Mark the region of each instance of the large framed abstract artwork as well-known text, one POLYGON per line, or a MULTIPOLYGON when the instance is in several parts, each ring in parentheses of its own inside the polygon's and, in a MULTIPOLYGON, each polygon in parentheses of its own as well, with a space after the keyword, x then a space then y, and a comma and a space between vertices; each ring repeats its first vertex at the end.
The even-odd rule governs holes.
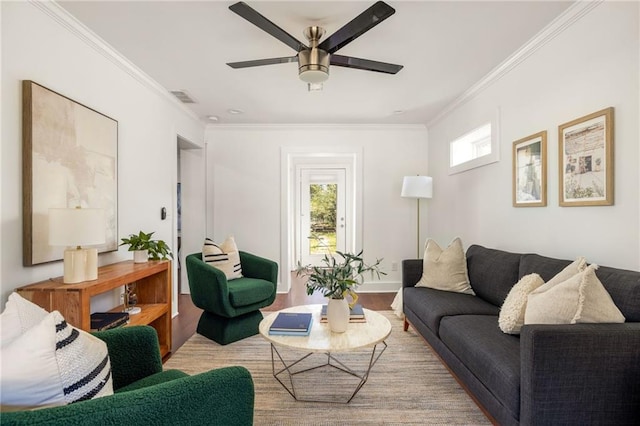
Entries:
POLYGON ((547 189, 546 174, 547 158, 547 132, 543 131, 513 142, 513 207, 541 207, 547 205, 547 199, 546 195, 547 189))
POLYGON ((614 109, 610 107, 576 119, 559 126, 558 142, 559 148, 559 206, 593 206, 612 205, 614 201, 613 143, 614 109))
POLYGON ((117 191, 118 187, 117 170, 118 122, 109 117, 29 80, 23 80, 23 265, 30 266, 62 259, 65 247, 49 246, 48 212, 50 208, 104 208, 106 219, 106 243, 98 248, 99 252, 117 251, 118 238, 117 191))

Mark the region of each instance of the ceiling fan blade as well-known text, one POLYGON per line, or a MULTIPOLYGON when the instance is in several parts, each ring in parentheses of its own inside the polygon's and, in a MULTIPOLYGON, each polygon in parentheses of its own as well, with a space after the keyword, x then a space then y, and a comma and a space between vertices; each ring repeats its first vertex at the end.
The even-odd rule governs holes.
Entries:
POLYGON ((395 9, 388 5, 382 1, 378 1, 351 21, 345 25, 318 45, 319 48, 326 51, 331 54, 338 50, 395 13, 395 9))
POLYGON ((302 43, 252 8, 242 1, 229 6, 229 9, 240 16, 292 48, 297 52, 309 48, 302 43))
POLYGON ((344 67, 372 71, 390 74, 395 74, 400 71, 404 66, 393 64, 370 60, 340 55, 331 55, 329 64, 344 67))
POLYGON ((277 64, 283 63, 298 62, 298 56, 293 56, 291 57, 284 57, 264 59, 246 61, 227 63, 230 67, 236 69, 241 68, 245 68, 259 66, 277 64))

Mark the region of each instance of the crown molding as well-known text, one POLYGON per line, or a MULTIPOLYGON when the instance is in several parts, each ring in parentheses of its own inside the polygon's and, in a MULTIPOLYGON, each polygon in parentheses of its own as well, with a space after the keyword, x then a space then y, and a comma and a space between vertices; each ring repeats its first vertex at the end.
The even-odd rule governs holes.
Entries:
POLYGON ((460 106, 472 99, 490 86, 498 81, 509 72, 523 62, 535 52, 578 21, 596 7, 605 1, 603 0, 579 0, 574 3, 532 38, 504 61, 496 67, 480 80, 464 92, 457 98, 440 111, 440 113, 427 122, 427 127, 431 127, 460 106))
POLYGON ((312 123, 288 123, 272 124, 244 123, 230 124, 206 124, 206 130, 290 130, 301 129, 305 130, 309 129, 326 130, 359 130, 363 131, 370 130, 401 130, 424 131, 428 128, 423 124, 342 124, 320 123, 316 124, 312 123))
POLYGON ((156 81, 126 58, 104 40, 83 24, 61 6, 54 1, 45 1, 29 0, 29 3, 44 13, 72 34, 99 53, 122 70, 153 91, 159 94, 162 98, 181 111, 203 124, 200 118, 197 114, 185 106, 156 81))

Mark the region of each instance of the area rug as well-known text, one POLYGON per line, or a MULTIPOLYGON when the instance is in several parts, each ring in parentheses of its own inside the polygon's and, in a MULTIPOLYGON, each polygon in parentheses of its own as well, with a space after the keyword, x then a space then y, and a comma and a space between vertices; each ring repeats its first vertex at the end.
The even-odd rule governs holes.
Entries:
MULTIPOLYGON (((411 424, 422 425, 490 425, 489 421, 426 345, 421 337, 410 328, 407 333, 402 330, 402 321, 390 311, 382 311, 391 322, 393 331, 387 340, 388 346, 372 369, 367 382, 349 403, 323 403, 295 401, 291 396, 272 375, 271 351, 269 343, 258 335, 224 346, 218 344, 197 334, 190 338, 165 364, 164 369, 174 368, 193 374, 225 366, 242 365, 250 371, 254 381, 255 393, 254 425, 344 425, 348 424, 377 425, 411 424)), ((296 389, 308 393, 303 396, 309 398, 316 396, 324 398, 328 395, 349 396, 359 380, 328 368, 323 368, 296 377, 296 389)), ((356 371, 364 371, 369 360, 370 349, 338 355, 340 360, 356 371)), ((288 360, 297 359, 301 354, 282 349, 283 356, 288 360)))

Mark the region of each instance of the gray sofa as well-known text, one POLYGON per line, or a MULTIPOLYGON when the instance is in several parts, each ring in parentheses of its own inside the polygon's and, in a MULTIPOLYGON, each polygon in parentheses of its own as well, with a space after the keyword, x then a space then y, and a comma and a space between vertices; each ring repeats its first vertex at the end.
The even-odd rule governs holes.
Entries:
POLYGON ((536 272, 547 282, 572 261, 549 258, 534 254, 518 254, 472 245, 466 251, 469 280, 477 296, 448 292, 415 286, 422 274, 422 259, 403 260, 403 307, 405 315, 405 329, 410 325, 421 335, 491 419, 501 425, 530 425, 597 424, 625 425, 640 424, 640 272, 601 267, 596 271, 597 275, 626 319, 624 324, 524 325, 520 336, 504 334, 498 327, 499 309, 511 288, 522 276, 536 272))

